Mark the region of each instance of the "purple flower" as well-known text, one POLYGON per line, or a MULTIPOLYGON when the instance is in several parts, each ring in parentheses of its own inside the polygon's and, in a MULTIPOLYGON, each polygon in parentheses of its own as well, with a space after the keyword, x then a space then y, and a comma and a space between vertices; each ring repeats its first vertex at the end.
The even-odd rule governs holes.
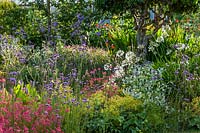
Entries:
POLYGON ((59 76, 62 77, 65 75, 63 73, 59 73, 59 76))
POLYGON ((25 63, 26 61, 26 59, 22 57, 19 59, 20 64, 21 63, 25 63))
POLYGON ((11 72, 8 74, 15 76, 19 73, 17 72, 13 71, 15 72, 11 72))
POLYGON ((23 89, 26 94, 28 94, 28 90, 25 86, 23 89))
POLYGON ((189 58, 187 55, 182 55, 182 60, 181 60, 184 64, 184 62, 188 62, 189 58))
POLYGON ((54 54, 52 57, 53 60, 57 60, 59 58, 59 54, 54 54))
POLYGON ((74 98, 72 98, 71 101, 73 103, 77 100, 74 98))
POLYGON ((43 33, 46 31, 44 27, 40 27, 40 32, 43 33))
POLYGON ((16 80, 17 79, 13 78, 8 79, 14 84, 16 84, 16 80))
POLYGON ((83 47, 86 47, 87 45, 85 41, 83 41, 82 44, 83 47))
POLYGON ((184 75, 188 75, 190 73, 186 70, 184 70, 183 73, 184 75))
POLYGON ((52 26, 53 25, 55 27, 59 26, 58 25, 58 22, 53 22, 52 26))
POLYGON ((54 41, 50 41, 50 45, 55 46, 56 44, 56 42, 54 41))
POLYGON ((177 70, 173 73, 176 75, 180 74, 179 73, 179 71, 177 70))
POLYGON ((63 82, 64 87, 65 86, 67 86, 71 83, 67 82, 63 82))
POLYGON ((101 33, 100 32, 96 32, 97 37, 98 36, 101 36, 101 33))
POLYGON ((188 77, 187 76, 186 80, 190 81, 195 79, 193 75, 193 74, 190 73, 188 77))
POLYGON ((83 21, 84 20, 84 16, 79 13, 77 16, 77 17, 79 21, 83 21))
POLYGON ((56 118, 59 119, 62 117, 58 114, 56 114, 56 118))
POLYGON ((83 97, 82 102, 88 102, 88 101, 85 97, 84 99, 83 97))
POLYGON ((24 29, 22 27, 20 31, 22 32, 20 33, 25 33, 24 29))

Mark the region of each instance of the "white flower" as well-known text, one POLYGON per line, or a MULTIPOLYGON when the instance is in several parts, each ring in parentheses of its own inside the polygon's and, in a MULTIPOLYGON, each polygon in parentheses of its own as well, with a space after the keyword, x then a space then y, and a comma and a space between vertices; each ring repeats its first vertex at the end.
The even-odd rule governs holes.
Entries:
POLYGON ((125 75, 125 74, 124 70, 122 66, 117 66, 113 69, 115 70, 114 77, 119 78, 125 75))
POLYGON ((165 30, 163 33, 162 31, 162 36, 165 38, 169 36, 167 32, 165 30))
POLYGON ((112 66, 110 63, 108 63, 104 65, 104 70, 107 70, 105 71, 110 70, 111 70, 112 66))
POLYGON ((127 60, 123 60, 121 64, 122 67, 128 66, 129 64, 127 60))
POLYGON ((165 41, 164 40, 163 36, 161 36, 157 38, 156 41, 156 42, 160 43, 165 41))
POLYGON ((159 44, 155 42, 151 41, 150 42, 150 46, 157 47, 159 46, 159 44))
POLYGON ((153 52, 155 50, 153 46, 149 45, 148 51, 151 52, 153 52))
POLYGON ((178 50, 181 50, 189 48, 184 44, 182 43, 179 43, 175 45, 174 44, 174 48, 178 50))
POLYGON ((163 26, 165 25, 162 26, 162 31, 165 30, 169 31, 170 30, 171 30, 170 26, 168 25, 163 26))
POLYGON ((120 50, 118 50, 116 54, 117 57, 122 57, 124 55, 124 51, 120 50))
POLYGON ((130 51, 126 53, 125 57, 127 61, 133 61, 131 60, 135 59, 136 55, 132 52, 130 51))
POLYGON ((137 49, 144 49, 145 48, 144 45, 139 45, 138 44, 137 49))
POLYGON ((186 41, 189 41, 191 37, 190 35, 186 35, 185 38, 186 41))
POLYGON ((170 49, 168 49, 166 55, 168 55, 172 53, 172 50, 170 49))

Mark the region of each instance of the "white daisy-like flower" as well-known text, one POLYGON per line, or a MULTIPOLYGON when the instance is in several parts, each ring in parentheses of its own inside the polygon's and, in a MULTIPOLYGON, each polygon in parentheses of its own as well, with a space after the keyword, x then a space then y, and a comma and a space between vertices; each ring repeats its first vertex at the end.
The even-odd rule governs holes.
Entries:
POLYGON ((127 61, 131 61, 136 58, 136 54, 135 56, 134 52, 130 51, 126 53, 125 58, 127 61))
POLYGON ((164 38, 165 37, 161 36, 157 38, 156 41, 157 42, 159 43, 164 42, 164 38))
POLYGON ((170 49, 168 49, 166 55, 168 55, 172 53, 172 50, 170 49))
POLYGON ((128 66, 129 64, 127 60, 123 60, 121 64, 122 67, 128 66))
POLYGON ((111 70, 112 66, 110 63, 108 63, 104 65, 104 70, 107 70, 105 71, 110 70, 111 70))
POLYGON ((124 51, 120 50, 118 50, 116 54, 117 57, 122 57, 124 55, 124 51))
POLYGON ((169 36, 169 35, 165 30, 163 33, 162 31, 162 36, 165 38, 169 36))
POLYGON ((125 74, 124 70, 122 66, 117 66, 113 69, 115 69, 114 77, 119 78, 125 75, 125 74))

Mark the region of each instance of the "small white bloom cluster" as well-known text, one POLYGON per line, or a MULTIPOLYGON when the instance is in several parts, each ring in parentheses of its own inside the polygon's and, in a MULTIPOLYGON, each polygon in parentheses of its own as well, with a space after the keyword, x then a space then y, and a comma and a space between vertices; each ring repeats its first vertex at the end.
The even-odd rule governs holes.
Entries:
POLYGON ((147 64, 143 66, 139 65, 136 65, 132 67, 130 73, 122 79, 122 82, 125 87, 124 86, 123 92, 126 94, 132 95, 134 97, 140 99, 144 101, 144 103, 150 103, 148 102, 154 103, 158 105, 164 106, 166 105, 165 96, 166 91, 168 87, 163 81, 162 83, 161 74, 163 70, 163 69, 154 70, 151 64, 147 64))
MULTIPOLYGON (((161 29, 161 36, 157 37, 155 41, 150 41, 148 49, 148 51, 153 52, 154 54, 158 53, 154 50, 161 44, 159 43, 163 43, 165 41, 165 37, 166 38, 169 36, 168 31, 172 30, 171 29, 169 25, 163 25, 161 29)), ((167 53, 170 54, 170 51, 167 53)))
POLYGON ((162 36, 165 38, 169 36, 169 34, 167 32, 171 30, 171 29, 169 25, 163 25, 161 29, 162 31, 162 36))
POLYGON ((174 45, 174 48, 177 50, 183 50, 188 48, 188 45, 186 44, 180 43, 178 43, 174 45))
POLYGON ((107 70, 105 71, 110 70, 111 70, 112 66, 110 63, 108 63, 104 65, 104 70, 107 70))
MULTIPOLYGON (((124 76, 125 74, 125 69, 133 64, 134 64, 139 61, 139 58, 137 58, 134 52, 130 51, 129 50, 126 54, 123 50, 120 50, 116 52, 116 56, 118 60, 119 59, 120 60, 114 68, 113 66, 114 74, 114 78, 120 78, 124 76)), ((104 65, 104 70, 112 70, 111 67, 112 69, 112 65, 108 63, 104 65)))
POLYGON ((150 41, 150 44, 148 48, 148 51, 153 52, 155 55, 156 53, 155 48, 156 48, 160 45, 156 42, 150 41))
POLYGON ((124 51, 120 50, 118 50, 116 54, 117 57, 122 58, 124 54, 124 51))
POLYGON ((161 43, 164 42, 164 37, 163 36, 159 36, 156 40, 157 43, 161 43))

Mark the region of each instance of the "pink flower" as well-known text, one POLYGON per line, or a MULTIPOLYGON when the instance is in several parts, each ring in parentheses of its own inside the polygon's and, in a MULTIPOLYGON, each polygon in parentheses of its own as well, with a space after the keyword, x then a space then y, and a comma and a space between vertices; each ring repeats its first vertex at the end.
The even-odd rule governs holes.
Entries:
POLYGON ((59 127, 57 127, 56 130, 58 132, 62 132, 61 128, 59 127))
POLYGON ((68 107, 65 111, 66 113, 70 112, 70 109, 68 107))

